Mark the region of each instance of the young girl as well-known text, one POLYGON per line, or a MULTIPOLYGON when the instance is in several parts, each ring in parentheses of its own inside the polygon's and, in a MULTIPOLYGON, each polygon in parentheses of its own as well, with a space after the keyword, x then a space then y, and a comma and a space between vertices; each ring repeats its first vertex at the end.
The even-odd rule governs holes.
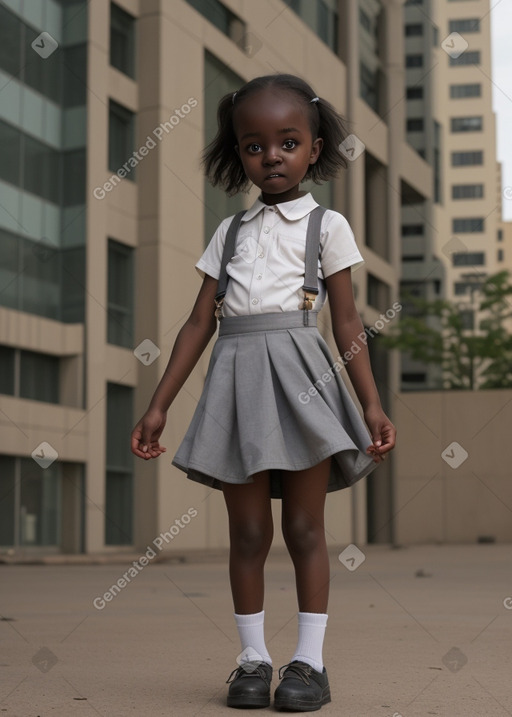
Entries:
POLYGON ((358 337, 364 330, 354 304, 350 267, 362 261, 346 218, 333 211, 319 209, 310 193, 299 192, 300 182, 310 178, 318 183, 333 178, 346 163, 338 147, 346 135, 341 117, 302 80, 289 74, 258 77, 221 100, 218 111, 218 134, 203 154, 207 177, 233 195, 254 183, 262 193, 242 218, 238 232, 230 216, 221 223, 196 266, 204 278, 192 311, 177 338, 166 370, 145 414, 132 432, 132 453, 143 459, 157 458, 166 450, 159 442, 170 406, 219 325, 219 336, 213 349, 204 389, 190 426, 172 462, 190 478, 223 491, 229 519, 230 543, 230 581, 242 652, 229 679, 228 705, 236 708, 269 706, 273 664, 264 641, 264 565, 273 537, 271 498, 282 498, 282 532, 295 569, 298 604, 298 645, 289 663, 281 669, 274 702, 277 710, 314 711, 332 699, 321 652, 327 619, 329 564, 324 527, 325 494, 351 485, 369 473, 395 445, 395 428, 383 412, 372 375, 366 347, 358 337), (328 294, 335 341, 363 410, 371 438, 340 377, 341 360, 335 362, 316 327, 316 318, 328 294))

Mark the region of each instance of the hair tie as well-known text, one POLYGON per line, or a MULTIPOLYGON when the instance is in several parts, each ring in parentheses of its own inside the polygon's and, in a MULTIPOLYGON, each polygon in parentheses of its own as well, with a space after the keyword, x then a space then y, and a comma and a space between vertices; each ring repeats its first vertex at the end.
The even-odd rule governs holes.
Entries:
POLYGON ((232 104, 236 103, 235 102, 235 99, 238 91, 235 91, 232 96, 232 104))
POLYGON ((310 103, 317 103, 319 101, 319 97, 315 97, 310 100, 310 103))

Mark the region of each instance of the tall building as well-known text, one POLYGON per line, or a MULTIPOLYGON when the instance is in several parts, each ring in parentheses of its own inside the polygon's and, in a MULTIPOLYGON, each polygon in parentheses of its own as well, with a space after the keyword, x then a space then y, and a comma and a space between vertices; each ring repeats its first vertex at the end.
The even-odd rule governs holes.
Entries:
MULTIPOLYGON (((147 464, 133 459, 128 446, 130 430, 147 406, 177 334, 190 311, 200 283, 194 265, 220 219, 253 201, 258 191, 230 199, 206 184, 199 165, 200 152, 215 132, 217 99, 255 76, 279 71, 300 74, 348 118, 351 135, 349 170, 337 181, 312 189, 316 200, 347 215, 367 263, 354 274, 357 307, 369 332, 369 346, 384 403, 389 410, 397 382, 397 365, 379 348, 378 335, 394 317, 387 313, 398 296, 401 255, 399 241, 403 197, 432 202, 432 167, 405 138, 402 3, 398 0, 339 2, 335 0, 299 0, 241 3, 237 0, 90 0, 7 0, 0 5, 0 138, 3 159, 0 167, 0 544, 2 551, 89 552, 142 550, 161 534, 162 549, 219 548, 229 544, 223 496, 186 480, 169 462, 195 409, 206 371, 208 349, 170 410, 163 441, 168 455, 147 464)), ((389 462, 355 488, 330 496, 326 515, 328 540, 335 544, 392 540, 393 488, 389 462)), ((335 351, 327 314, 321 328, 335 351)))
MULTIPOLYGON (((427 299, 442 298, 458 304, 468 330, 476 330, 481 316, 478 311, 478 291, 485 278, 503 267, 503 254, 500 250, 498 225, 501 219, 501 178, 496 163, 495 117, 492 108, 492 80, 489 0, 474 0, 470 3, 453 0, 407 0, 404 7, 404 24, 407 110, 407 140, 419 154, 427 158, 434 170, 433 204, 422 212, 418 204, 410 209, 402 227, 403 247, 403 288, 427 299)), ((442 388, 440 370, 404 359, 402 365, 402 388, 407 389, 442 388)))

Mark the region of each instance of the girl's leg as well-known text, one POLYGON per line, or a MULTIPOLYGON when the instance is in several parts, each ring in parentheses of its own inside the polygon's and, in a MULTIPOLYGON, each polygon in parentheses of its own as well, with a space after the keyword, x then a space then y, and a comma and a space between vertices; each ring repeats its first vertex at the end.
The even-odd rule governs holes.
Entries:
POLYGON ((268 471, 253 475, 254 482, 242 485, 223 483, 223 491, 229 518, 230 552, 229 570, 235 613, 240 614, 253 614, 263 610, 264 586, 264 565, 273 539, 273 526, 270 493, 270 485, 268 471))
POLYGON ((298 643, 294 654, 282 676, 282 680, 275 693, 275 705, 277 710, 310 711, 317 710, 331 700, 329 683, 322 657, 323 642, 327 620, 327 610, 329 587, 329 563, 325 537, 324 520, 324 508, 330 469, 330 458, 310 469, 283 475, 282 523, 283 535, 295 568, 299 612, 298 619, 298 643))
POLYGON ((235 611, 235 618, 240 638, 242 651, 238 659, 240 667, 234 670, 228 681, 230 685, 227 700, 228 706, 240 708, 267 707, 270 703, 270 685, 272 678, 272 662, 265 644, 264 635, 264 565, 273 539, 273 525, 271 509, 269 476, 267 471, 253 475, 254 483, 242 485, 223 484, 223 491, 228 512, 230 537, 230 579, 235 611))
POLYGON ((298 604, 300 612, 319 613, 326 613, 329 593, 329 561, 326 544, 324 522, 324 507, 330 469, 330 458, 309 469, 295 472, 283 472, 282 487, 283 492, 282 505, 282 529, 284 538, 295 569, 298 604))

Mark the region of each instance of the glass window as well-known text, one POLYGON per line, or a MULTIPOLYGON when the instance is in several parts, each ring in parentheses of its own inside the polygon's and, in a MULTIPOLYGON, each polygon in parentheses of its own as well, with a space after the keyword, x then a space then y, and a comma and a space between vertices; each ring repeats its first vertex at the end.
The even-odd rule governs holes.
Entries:
POLYGON ((451 118, 451 132, 465 132, 482 131, 483 127, 483 120, 482 116, 475 116, 471 117, 463 117, 451 118))
POLYGON ((469 199, 478 199, 484 197, 484 184, 464 184, 462 185, 452 185, 452 199, 456 200, 469 199))
POLYGON ((39 36, 40 32, 27 25, 24 25, 23 54, 23 80, 28 86, 44 95, 59 105, 62 99, 62 85, 63 53, 61 48, 42 61, 34 51, 31 45, 35 39, 39 36))
POLYGON ((188 4, 190 5, 223 33, 229 37, 231 36, 230 30, 232 23, 239 19, 225 5, 217 0, 187 0, 188 4))
POLYGON ((389 308, 390 302, 390 286, 368 272, 367 281, 367 303, 371 306, 379 311, 385 311, 389 308))
POLYGON ((424 130, 424 122, 423 118, 409 118, 406 122, 406 126, 407 132, 411 132, 422 131, 424 130))
POLYGON ((87 78, 87 45, 84 43, 63 48, 62 67, 62 103, 65 108, 83 106, 86 104, 87 78))
POLYGON ((132 413, 133 389, 119 384, 108 383, 107 388, 107 462, 106 485, 105 534, 106 545, 114 545, 131 544, 133 540, 133 466, 132 457, 126 437, 130 434, 132 427, 132 413))
POLYGON ((135 76, 135 18, 113 2, 110 6, 111 13, 110 16, 110 64, 133 79, 135 76))
POLYGON ((475 281, 473 282, 455 282, 454 287, 454 291, 455 295, 460 296, 470 294, 474 291, 479 290, 481 286, 480 282, 475 281))
POLYGON ((323 0, 317 0, 317 35, 334 53, 338 53, 338 14, 332 2, 326 2, 323 0))
POLYGON ((15 475, 15 463, 16 459, 14 457, 1 455, 0 458, 0 546, 11 546, 15 544, 15 490, 16 486, 15 475))
POLYGON ((15 349, 5 346, 0 346, 0 393, 7 395, 15 395, 15 349))
POLYGON ((20 350, 20 372, 19 395, 22 398, 52 403, 59 403, 59 373, 60 361, 58 357, 29 351, 20 350))
POLYGON ((480 233, 485 231, 485 219, 482 217, 477 217, 475 218, 458 218, 452 219, 452 233, 480 233))
POLYGON ((368 14, 364 10, 361 6, 359 9, 359 20, 360 24, 368 33, 372 33, 372 23, 370 18, 368 14))
POLYGON ((502 262, 504 259, 504 250, 500 248, 500 249, 497 250, 497 260, 498 262, 502 262))
POLYGON ((481 63, 480 51, 465 51, 458 58, 452 57, 449 58, 450 62, 450 66, 465 66, 474 64, 477 65, 481 63))
POLYGON ((370 70, 362 61, 360 64, 360 94, 362 99, 376 112, 378 111, 378 85, 379 79, 378 72, 370 70))
POLYGON ((22 251, 21 300, 19 308, 20 310, 55 319, 60 321, 60 252, 52 247, 46 247, 46 252, 40 250, 45 246, 40 242, 36 243, 29 240, 22 240, 22 251))
POLYGON ((0 165, 0 179, 19 187, 21 182, 21 133, 18 129, 7 123, 0 120, 0 154, 1 158, 0 165))
POLYGON ((454 99, 474 97, 481 97, 481 84, 477 83, 473 83, 471 84, 460 84, 450 85, 450 98, 454 99))
POLYGON ((62 206, 66 207, 85 204, 86 178, 86 149, 77 149, 69 151, 62 152, 61 158, 62 184, 62 206))
POLYGON ((424 224, 410 224, 408 225, 402 225, 402 236, 422 236, 424 233, 424 224))
POLYGON ((4 230, 0 229, 0 305, 10 308, 19 308, 19 297, 22 271, 21 268, 21 263, 20 241, 18 237, 4 230))
POLYGON ((500 227, 497 231, 497 240, 501 242, 502 240, 503 242, 503 231, 500 227))
POLYGON ((410 54, 406 56, 406 64, 405 62, 407 68, 418 68, 423 67, 423 54, 410 54))
POLYGON ((449 32, 468 33, 476 32, 480 32, 480 22, 479 18, 472 18, 470 19, 457 19, 449 21, 449 32))
POLYGON ((20 545, 25 546, 41 546, 58 545, 60 538, 60 485, 58 464, 54 463, 46 469, 42 469, 32 458, 19 458, 20 470, 20 545))
POLYGON ((409 37, 414 36, 423 36, 423 25, 420 23, 416 23, 412 24, 405 24, 405 35, 409 37))
POLYGON ((427 378, 427 374, 423 372, 418 372, 414 373, 402 373, 401 378, 402 382, 406 384, 417 383, 426 383, 427 378))
POLYGON ((24 189, 56 204, 60 204, 60 193, 59 170, 60 159, 59 152, 26 134, 23 137, 23 177, 24 189))
POLYGON ((463 328, 467 330, 473 330, 475 327, 474 315, 474 311, 470 309, 461 309, 459 314, 463 328))
MULTIPOLYGON (((135 139, 135 114, 128 109, 112 100, 109 101, 109 168, 112 172, 116 172, 132 156, 135 149, 134 143, 135 139)), ((133 180, 135 177, 135 168, 130 168, 130 172, 125 176, 133 180)))
MULTIPOLYGON (((337 4, 336 0, 283 0, 303 21, 333 52, 337 53, 338 49, 338 19, 337 4)), ((195 2, 200 2, 200 0, 195 0, 195 2)))
POLYGON ((483 151, 466 151, 464 152, 452 152, 451 154, 452 166, 475 166, 483 164, 483 151))
POLYGON ((0 6, 0 68, 11 75, 18 77, 21 71, 22 61, 22 38, 23 22, 2 3, 0 6))
POLYGON ((470 266, 485 265, 485 256, 484 252, 459 252, 452 254, 452 260, 453 266, 470 266))
POLYGON ((406 91, 406 96, 408 100, 418 99, 422 99, 424 95, 424 91, 423 87, 419 86, 414 86, 412 87, 408 87, 406 91))
POLYGON ((134 252, 132 248, 110 239, 108 245, 108 308, 107 339, 109 343, 129 348, 133 347, 134 319, 133 305, 134 301, 134 252))
POLYGON ((85 305, 84 298, 86 254, 86 249, 84 246, 61 249, 61 321, 68 323, 82 323, 84 320, 85 305))

